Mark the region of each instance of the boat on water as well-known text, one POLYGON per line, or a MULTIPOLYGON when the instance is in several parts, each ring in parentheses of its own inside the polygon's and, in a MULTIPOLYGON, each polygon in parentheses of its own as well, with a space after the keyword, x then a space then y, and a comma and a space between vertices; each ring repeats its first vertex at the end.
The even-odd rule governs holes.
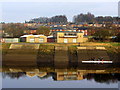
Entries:
POLYGON ((113 61, 82 61, 82 63, 99 63, 97 64, 101 63, 103 64, 106 63, 113 63, 113 61))
POLYGON ((100 63, 104 64, 107 63, 105 64, 113 63, 113 61, 109 60, 105 60, 103 59, 105 58, 101 57, 97 59, 94 57, 92 57, 92 58, 88 60, 82 61, 82 63, 94 63, 99 64, 100 63))

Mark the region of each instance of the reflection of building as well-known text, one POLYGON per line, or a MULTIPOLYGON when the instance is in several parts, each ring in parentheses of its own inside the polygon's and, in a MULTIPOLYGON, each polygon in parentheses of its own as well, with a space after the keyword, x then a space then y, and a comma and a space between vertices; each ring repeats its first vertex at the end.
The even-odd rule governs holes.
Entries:
POLYGON ((26 75, 30 77, 36 76, 36 73, 34 72, 26 72, 26 75))
POLYGON ((47 72, 39 72, 37 75, 37 76, 42 77, 46 76, 47 74, 47 72))
POLYGON ((43 77, 47 75, 47 72, 38 72, 40 73, 36 72, 26 72, 26 75, 30 77, 36 76, 43 77))
POLYGON ((25 35, 21 36, 21 41, 24 42, 32 42, 35 43, 33 42, 39 43, 43 43, 47 42, 47 37, 43 35, 25 35))
POLYGON ((58 80, 83 80, 84 78, 83 77, 83 73, 75 72, 57 72, 56 75, 57 76, 53 79, 58 80))

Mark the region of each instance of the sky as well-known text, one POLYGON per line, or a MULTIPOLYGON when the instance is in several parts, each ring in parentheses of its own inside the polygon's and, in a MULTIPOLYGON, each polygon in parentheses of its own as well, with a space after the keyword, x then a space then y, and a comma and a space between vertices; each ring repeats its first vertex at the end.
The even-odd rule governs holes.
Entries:
POLYGON ((51 17, 57 15, 66 15, 68 19, 68 21, 72 21, 73 20, 73 16, 82 13, 87 14, 85 13, 90 12, 96 16, 118 16, 118 1, 120 0, 38 0, 20 0, 22 1, 16 0, 1 0, 0 3, 0 21, 3 21, 8 23, 13 22, 24 22, 26 19, 27 21, 34 18, 43 17, 51 17))

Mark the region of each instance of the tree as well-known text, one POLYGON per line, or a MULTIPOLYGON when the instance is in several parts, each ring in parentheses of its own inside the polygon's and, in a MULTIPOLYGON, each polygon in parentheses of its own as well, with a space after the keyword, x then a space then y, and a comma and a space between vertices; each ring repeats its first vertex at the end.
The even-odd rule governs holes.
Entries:
POLYGON ((54 16, 50 18, 46 17, 35 18, 30 20, 29 22, 25 22, 28 23, 51 23, 49 22, 58 23, 67 23, 67 17, 64 15, 56 15, 58 16, 54 16))
POLYGON ((115 39, 116 42, 120 42, 120 33, 118 33, 116 38, 115 39))
POLYGON ((50 28, 49 27, 41 26, 37 29, 37 34, 42 34, 48 36, 50 32, 50 28))
POLYGON ((59 16, 55 16, 51 18, 51 22, 58 23, 67 23, 67 17, 64 15, 57 15, 59 16))
POLYGON ((109 30, 103 29, 99 30, 97 30, 94 35, 97 39, 98 37, 98 40, 105 41, 103 40, 108 39, 111 35, 112 37, 112 34, 109 30))
POLYGON ((9 24, 3 25, 3 27, 4 33, 8 33, 10 36, 11 37, 21 37, 19 36, 23 35, 23 33, 25 29, 24 25, 18 23, 16 24, 11 23, 9 24))
POLYGON ((87 14, 82 14, 82 13, 78 15, 73 17, 73 22, 78 23, 82 22, 86 22, 89 23, 94 22, 94 15, 88 12, 87 14))
POLYGON ((50 22, 50 18, 46 17, 42 17, 38 18, 35 18, 29 21, 28 23, 46 23, 50 22))

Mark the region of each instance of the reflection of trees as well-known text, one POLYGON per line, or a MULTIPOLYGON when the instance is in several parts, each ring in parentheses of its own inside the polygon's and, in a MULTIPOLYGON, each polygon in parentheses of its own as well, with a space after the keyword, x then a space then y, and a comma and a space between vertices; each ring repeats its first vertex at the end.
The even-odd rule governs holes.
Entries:
POLYGON ((8 77, 12 78, 10 79, 15 79, 15 78, 19 79, 21 77, 25 77, 26 75, 26 73, 24 72, 7 72, 9 73, 3 72, 2 75, 3 78, 8 77))
POLYGON ((108 83, 114 83, 118 81, 119 79, 120 81, 120 74, 88 74, 84 77, 87 78, 89 80, 93 79, 97 82, 110 84, 108 83))

